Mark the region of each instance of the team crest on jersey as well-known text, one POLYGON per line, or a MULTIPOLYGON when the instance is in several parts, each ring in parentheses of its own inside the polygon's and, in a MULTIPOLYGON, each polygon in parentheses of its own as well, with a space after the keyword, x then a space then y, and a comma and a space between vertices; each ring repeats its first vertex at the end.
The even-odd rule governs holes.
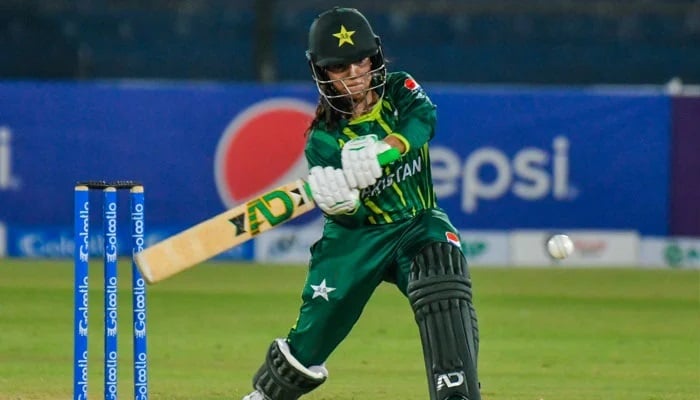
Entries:
POLYGON ((447 241, 456 246, 461 248, 461 244, 458 236, 456 233, 447 231, 445 234, 447 241))
POLYGON ((413 78, 409 77, 410 78, 406 78, 404 82, 404 86, 408 89, 412 91, 417 89, 421 87, 420 86, 413 78))

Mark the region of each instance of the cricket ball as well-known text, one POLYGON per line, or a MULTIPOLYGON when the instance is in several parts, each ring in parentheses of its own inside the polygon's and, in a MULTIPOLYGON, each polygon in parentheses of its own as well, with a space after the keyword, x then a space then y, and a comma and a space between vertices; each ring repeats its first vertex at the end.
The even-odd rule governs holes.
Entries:
POLYGON ((547 251, 553 258, 558 259, 565 259, 573 253, 574 249, 574 244, 570 237, 566 235, 562 234, 558 234, 550 237, 547 241, 547 251))

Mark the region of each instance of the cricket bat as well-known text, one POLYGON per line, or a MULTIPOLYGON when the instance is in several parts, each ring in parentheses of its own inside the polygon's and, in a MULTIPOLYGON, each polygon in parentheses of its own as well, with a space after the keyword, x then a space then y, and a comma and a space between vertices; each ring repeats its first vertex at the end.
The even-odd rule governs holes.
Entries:
MULTIPOLYGON (((297 179, 202 222, 155 244, 134 255, 134 261, 146 282, 152 284, 162 281, 247 241, 262 233, 310 211, 315 207, 308 184, 302 179, 297 179)), ((380 164, 386 165, 401 157, 397 149, 391 149, 379 155, 380 164)))

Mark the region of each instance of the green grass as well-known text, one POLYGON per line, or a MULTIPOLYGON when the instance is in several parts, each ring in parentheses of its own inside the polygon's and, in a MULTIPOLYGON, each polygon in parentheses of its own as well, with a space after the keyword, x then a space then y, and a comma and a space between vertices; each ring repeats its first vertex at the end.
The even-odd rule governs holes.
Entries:
MULTIPOLYGON (((481 333, 480 370, 484 400, 589 400, 594 399, 681 400, 700 399, 700 272, 684 270, 598 269, 473 269, 481 333)), ((303 267, 207 264, 149 288, 148 298, 150 377, 151 399, 238 399, 249 391, 251 376, 258 367, 272 338, 284 336, 296 317, 305 271, 303 267)), ((0 259, 0 399, 68 399, 72 392, 72 263, 67 262, 0 259)), ((383 285, 374 296, 357 326, 326 363, 331 375, 327 383, 305 398, 319 400, 422 400, 428 398, 418 335, 408 303, 393 286, 383 285)), ((101 265, 91 264, 90 397, 95 399, 102 397, 102 318, 101 265)), ((122 263, 120 288, 120 398, 132 398, 129 276, 128 263, 122 263)))

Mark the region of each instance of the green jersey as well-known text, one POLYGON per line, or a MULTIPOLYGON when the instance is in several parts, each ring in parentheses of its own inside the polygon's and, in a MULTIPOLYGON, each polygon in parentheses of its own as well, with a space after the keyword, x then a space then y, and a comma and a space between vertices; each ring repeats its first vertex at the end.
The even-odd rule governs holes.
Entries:
POLYGON ((384 224, 405 220, 413 217, 423 210, 436 208, 436 198, 432 184, 428 146, 428 142, 434 135, 436 116, 436 108, 424 91, 409 74, 401 71, 387 74, 384 96, 381 101, 376 104, 370 112, 355 119, 342 119, 335 129, 327 129, 327 125, 321 120, 310 131, 306 146, 305 153, 310 168, 316 166, 341 168, 341 149, 346 142, 360 136, 375 134, 380 140, 389 135, 394 135, 405 144, 406 150, 400 159, 384 168, 383 176, 373 185, 360 191, 361 205, 353 214, 326 216, 343 225, 350 226, 384 224))

